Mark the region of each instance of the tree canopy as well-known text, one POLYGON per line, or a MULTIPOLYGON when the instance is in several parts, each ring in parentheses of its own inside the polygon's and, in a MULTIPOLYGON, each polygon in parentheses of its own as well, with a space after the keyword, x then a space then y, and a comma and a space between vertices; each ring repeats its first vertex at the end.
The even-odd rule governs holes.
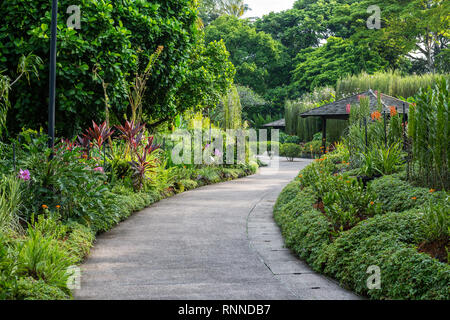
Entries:
MULTIPOLYGON (((218 102, 217 97, 227 91, 233 77, 233 69, 228 60, 228 53, 221 42, 203 44, 203 34, 199 28, 196 1, 188 0, 115 1, 109 0, 99 1, 79 0, 81 8, 81 30, 70 29, 65 22, 70 15, 65 13, 68 6, 74 3, 67 0, 59 0, 56 117, 57 132, 70 135, 94 120, 99 121, 104 118, 104 93, 99 78, 94 76, 93 68, 105 82, 110 103, 112 120, 122 121, 121 117, 128 112, 128 86, 134 75, 148 64, 149 58, 159 45, 164 47, 154 66, 147 82, 148 89, 144 97, 143 112, 152 124, 171 118, 188 108, 201 104, 212 105, 218 102), (186 92, 197 92, 195 99, 186 92)), ((43 64, 40 68, 39 77, 30 79, 30 87, 26 82, 19 84, 10 93, 11 108, 8 115, 9 129, 18 131, 21 127, 36 128, 45 125, 47 118, 45 110, 48 104, 48 68, 51 2, 28 0, 13 0, 0 3, 0 13, 4 18, 0 30, 0 70, 15 70, 18 58, 31 52, 43 59, 43 64)))

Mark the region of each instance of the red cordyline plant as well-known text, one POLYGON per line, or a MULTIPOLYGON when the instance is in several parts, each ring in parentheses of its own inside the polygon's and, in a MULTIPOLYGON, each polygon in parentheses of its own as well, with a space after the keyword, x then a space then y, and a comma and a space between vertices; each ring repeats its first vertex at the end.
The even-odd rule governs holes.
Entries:
POLYGON ((137 191, 141 190, 147 177, 147 173, 155 167, 154 161, 149 161, 147 157, 160 148, 160 145, 153 145, 154 136, 148 138, 147 143, 140 153, 137 148, 133 150, 137 160, 134 160, 130 162, 131 167, 133 171, 134 186, 137 191))
POLYGON ((116 128, 120 131, 121 135, 121 138, 125 140, 126 141, 128 145, 127 149, 125 153, 125 157, 128 154, 129 150, 136 152, 138 147, 142 141, 145 127, 145 124, 140 125, 139 123, 136 124, 132 121, 126 121, 124 125, 122 126, 116 126, 116 128))
MULTIPOLYGON (((102 146, 106 141, 114 132, 115 131, 110 128, 109 128, 105 120, 99 127, 93 120, 93 124, 92 128, 87 129, 85 134, 83 134, 83 139, 84 139, 82 144, 86 144, 86 139, 90 141, 88 142, 93 142, 100 150, 102 146)), ((80 139, 79 137, 79 141, 81 142, 80 139)))

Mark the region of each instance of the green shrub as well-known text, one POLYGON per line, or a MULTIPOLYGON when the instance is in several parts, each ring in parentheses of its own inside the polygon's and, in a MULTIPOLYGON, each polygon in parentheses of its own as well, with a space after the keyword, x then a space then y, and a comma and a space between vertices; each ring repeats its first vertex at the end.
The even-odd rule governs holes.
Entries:
POLYGON ((282 191, 277 199, 277 200, 274 206, 274 212, 278 212, 285 205, 297 196, 297 195, 301 190, 301 188, 302 184, 298 181, 294 181, 290 183, 289 183, 282 191))
POLYGON ((429 239, 448 237, 448 206, 441 201, 448 201, 446 194, 413 187, 399 179, 399 175, 386 176, 372 182, 366 191, 360 186, 348 185, 348 192, 344 192, 325 205, 325 214, 313 209, 313 205, 320 196, 332 192, 340 193, 347 183, 342 177, 332 175, 333 162, 325 158, 306 167, 295 181, 291 182, 281 193, 274 207, 274 219, 280 226, 286 245, 315 270, 336 278, 344 286, 373 299, 450 299, 450 291, 447 286, 450 281, 450 266, 435 259, 424 253, 419 253, 417 246, 429 239), (332 206, 345 207, 350 211, 357 208, 370 213, 369 206, 388 208, 415 208, 401 213, 392 212, 384 214, 380 210, 372 213, 379 213, 372 217, 365 216, 363 220, 357 221, 351 229, 336 233, 329 213, 332 206), (442 202, 430 207, 431 212, 426 213, 414 203, 405 204, 398 200, 393 201, 396 192, 403 189, 407 192, 415 191, 417 195, 422 194, 422 205, 429 200, 442 202), (368 270, 369 266, 378 266, 381 271, 381 289, 368 289, 367 282, 369 277, 368 270), (372 198, 374 199, 368 206, 367 201, 372 198), (372 190, 377 191, 376 198, 372 190), (364 200, 360 206, 359 199, 364 200))
POLYGON ((58 288, 69 294, 70 292, 67 286, 67 280, 69 276, 67 272, 69 266, 73 265, 74 261, 73 258, 69 257, 67 252, 60 246, 56 240, 46 237, 39 231, 30 226, 27 233, 27 238, 20 243, 17 248, 18 269, 21 276, 30 276, 37 280, 42 280, 50 285, 58 288))
POLYGON ((69 235, 66 240, 62 241, 62 245, 68 253, 74 260, 74 263, 80 263, 87 257, 94 242, 95 236, 92 230, 87 227, 80 224, 74 222, 68 225, 69 231, 69 235))
POLYGON ((280 156, 285 156, 289 161, 293 161, 295 159, 293 158, 298 158, 302 156, 302 148, 300 145, 292 143, 284 143, 286 144, 282 144, 280 148, 280 156))
POLYGON ((442 202, 446 197, 446 192, 435 192, 431 194, 429 189, 416 187, 411 186, 408 182, 401 180, 398 175, 391 175, 389 176, 385 176, 375 180, 370 183, 370 187, 377 198, 376 202, 380 204, 383 211, 388 212, 401 212, 413 208, 419 208, 424 206, 429 200, 442 202))
POLYGON ((1 180, 0 183, 0 231, 5 231, 12 230, 17 231, 20 229, 19 218, 19 214, 21 209, 22 199, 22 194, 20 188, 20 181, 16 178, 11 176, 3 177, 0 175, 1 180))
POLYGON ((361 154, 362 158, 360 172, 362 174, 369 177, 373 177, 375 175, 388 175, 393 174, 399 171, 404 165, 402 147, 400 143, 396 143, 386 148, 382 145, 376 146, 372 146, 368 151, 361 154))
POLYGON ((315 198, 309 188, 295 194, 291 189, 296 185, 292 184, 288 189, 284 188, 282 202, 277 201, 278 205, 274 213, 274 219, 280 226, 285 240, 286 246, 290 248, 309 263, 317 271, 320 267, 316 261, 321 251, 330 241, 330 236, 331 225, 324 215, 317 211, 312 209, 315 198), (280 207, 280 203, 287 201, 284 205, 280 207))
POLYGON ((66 300, 70 299, 70 295, 66 292, 57 287, 50 285, 43 280, 37 280, 31 277, 27 277, 23 278, 20 278, 17 283, 17 291, 15 295, 14 299, 21 300, 66 300))
POLYGON ((450 207, 449 198, 447 197, 443 203, 430 203, 425 209, 424 217, 426 221, 426 238, 428 242, 437 241, 441 240, 449 242, 450 240, 450 207))
POLYGON ((364 227, 357 226, 344 234, 328 247, 325 255, 327 256, 325 272, 339 280, 342 284, 351 288, 358 293, 367 295, 373 299, 449 299, 450 295, 448 284, 450 280, 450 267, 424 254, 419 254, 415 248, 409 247, 399 240, 397 233, 385 232, 378 232, 368 235, 364 230, 362 234, 358 234, 364 227), (366 282, 368 278, 367 268, 373 265, 378 266, 381 271, 381 289, 368 290, 366 282))
MULTIPOLYGON (((114 1, 109 0, 103 1, 80 0, 75 3, 82 7, 81 19, 82 31, 70 29, 65 22, 69 15, 65 13, 65 9, 74 3, 68 0, 60 0, 59 7, 64 8, 58 26, 58 67, 57 98, 60 111, 56 131, 69 135, 95 120, 104 117, 104 97, 101 83, 92 74, 93 65, 98 64, 100 76, 108 83, 108 95, 110 99, 111 115, 120 118, 128 104, 127 87, 129 78, 133 76, 138 64, 146 64, 148 55, 160 45, 164 46, 163 52, 153 68, 154 71, 147 81, 148 90, 144 98, 147 112, 155 119, 162 119, 188 107, 196 97, 192 95, 185 100, 182 94, 187 87, 191 88, 183 79, 189 74, 196 76, 190 69, 190 57, 198 52, 194 49, 199 47, 199 35, 195 26, 197 22, 196 10, 190 0, 114 1), (177 104, 174 100, 180 100, 177 104)), ((48 51, 50 40, 50 19, 51 3, 43 0, 36 6, 34 0, 15 0, 0 4, 0 15, 4 17, 0 37, 0 42, 5 45, 0 48, 0 70, 16 70, 19 57, 32 52, 45 60, 38 78, 30 77, 30 84, 25 81, 20 82, 10 96, 13 107, 10 113, 11 119, 8 123, 8 129, 13 132, 24 126, 35 128, 45 124, 47 117, 42 111, 48 104, 46 98, 41 94, 48 84, 48 51), (20 30, 13 25, 21 25, 20 30)), ((212 51, 217 44, 207 48, 212 51)), ((201 75, 209 74, 206 69, 201 75)), ((208 60, 202 57, 200 61, 208 60)))
POLYGON ((180 180, 179 183, 184 186, 184 189, 187 190, 195 189, 198 185, 196 181, 189 179, 182 179, 184 180, 180 180))

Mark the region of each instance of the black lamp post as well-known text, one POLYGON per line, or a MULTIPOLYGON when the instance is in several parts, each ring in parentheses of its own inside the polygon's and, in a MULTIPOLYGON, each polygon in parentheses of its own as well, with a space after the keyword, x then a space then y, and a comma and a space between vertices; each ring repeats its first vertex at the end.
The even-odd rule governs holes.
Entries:
POLYGON ((52 0, 51 32, 50 57, 50 69, 49 98, 48 121, 48 129, 49 143, 49 147, 53 149, 55 141, 55 108, 56 86, 56 55, 57 33, 57 14, 58 0, 52 0))

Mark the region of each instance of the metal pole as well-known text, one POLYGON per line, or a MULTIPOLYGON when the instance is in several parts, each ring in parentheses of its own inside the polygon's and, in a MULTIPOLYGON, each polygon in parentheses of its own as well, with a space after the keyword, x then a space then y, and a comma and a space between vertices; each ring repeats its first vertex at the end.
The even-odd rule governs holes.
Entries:
MULTIPOLYGON (((53 149, 55 141, 55 108, 56 86, 56 55, 57 33, 57 14, 58 0, 52 0, 52 7, 51 30, 50 58, 50 69, 49 98, 48 121, 48 125, 49 147, 53 149)), ((53 151, 51 156, 53 156, 53 151)))
POLYGON ((402 118, 403 126, 402 125, 403 133, 403 138, 404 150, 406 150, 406 119, 406 112, 405 103, 403 103, 403 120, 402 118))
POLYGON ((385 144, 385 148, 387 148, 387 131, 386 116, 386 112, 385 110, 383 114, 384 118, 384 136, 385 144))

